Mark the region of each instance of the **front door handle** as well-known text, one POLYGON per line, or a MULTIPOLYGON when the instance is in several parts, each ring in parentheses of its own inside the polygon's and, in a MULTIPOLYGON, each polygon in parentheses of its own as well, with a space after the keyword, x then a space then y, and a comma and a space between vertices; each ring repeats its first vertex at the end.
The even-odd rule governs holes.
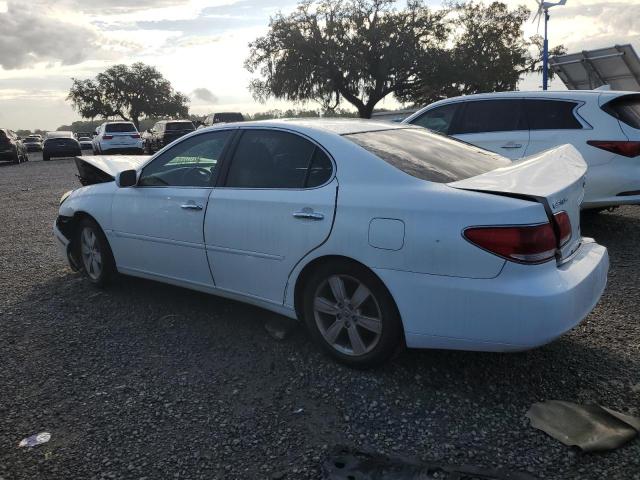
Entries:
POLYGON ((307 208, 304 209, 293 213, 293 217, 300 219, 321 220, 325 219, 324 218, 324 214, 315 212, 311 209, 305 209, 307 208))
POLYGON ((182 209, 200 210, 204 209, 202 205, 198 205, 194 203, 187 203, 187 204, 180 205, 182 209))
POLYGON ((501 148, 506 149, 520 148, 524 145, 520 144, 514 143, 511 142, 501 146, 501 148))

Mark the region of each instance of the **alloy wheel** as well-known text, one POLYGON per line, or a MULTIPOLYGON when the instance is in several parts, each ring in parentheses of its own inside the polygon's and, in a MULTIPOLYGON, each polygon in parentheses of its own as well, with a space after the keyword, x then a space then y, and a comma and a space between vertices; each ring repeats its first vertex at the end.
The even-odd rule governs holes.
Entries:
POLYGON ((371 352, 379 343, 381 336, 383 323, 381 310, 378 301, 370 290, 359 279, 346 275, 332 275, 319 285, 314 296, 313 309, 316 324, 325 341, 337 351, 350 356, 360 356, 371 352))
POLYGON ((90 278, 97 281, 99 279, 103 269, 102 256, 99 243, 95 233, 90 227, 85 227, 82 231, 80 240, 81 254, 85 271, 90 278))

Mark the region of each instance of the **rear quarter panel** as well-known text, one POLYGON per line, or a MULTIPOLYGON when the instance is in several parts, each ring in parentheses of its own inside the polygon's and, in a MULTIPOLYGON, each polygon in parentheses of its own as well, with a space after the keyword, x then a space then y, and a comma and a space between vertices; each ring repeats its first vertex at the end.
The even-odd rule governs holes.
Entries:
POLYGON ((362 151, 351 150, 346 158, 336 158, 339 187, 336 213, 332 231, 327 241, 304 258, 291 273, 284 303, 293 305, 293 286, 302 269, 311 261, 322 256, 339 255, 354 259, 371 268, 390 269, 432 275, 469 278, 493 278, 498 276, 506 261, 473 245, 463 239, 462 232, 467 227, 477 225, 527 224, 548 221, 543 206, 538 203, 501 196, 454 189, 445 185, 424 181, 404 173, 358 147, 362 151), (404 236, 398 250, 372 247, 369 237, 372 219, 393 219, 404 223, 404 236))

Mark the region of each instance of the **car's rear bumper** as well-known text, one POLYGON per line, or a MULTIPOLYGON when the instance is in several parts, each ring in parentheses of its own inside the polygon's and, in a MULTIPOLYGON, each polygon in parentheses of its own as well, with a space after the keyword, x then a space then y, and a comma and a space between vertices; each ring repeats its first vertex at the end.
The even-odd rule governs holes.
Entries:
POLYGON ((595 306, 605 288, 609 263, 607 250, 590 239, 584 239, 583 244, 570 260, 558 266, 554 261, 535 266, 523 265, 507 262, 500 275, 492 279, 479 279, 448 277, 381 269, 374 270, 385 283, 396 301, 403 321, 407 346, 417 348, 437 348, 494 351, 510 351, 527 349, 549 343, 581 322, 595 306))
POLYGON ((102 148, 101 154, 107 155, 114 154, 143 154, 144 152, 143 147, 111 147, 107 148, 102 148))
POLYGON ((81 154, 80 148, 58 149, 52 148, 54 149, 47 148, 43 148, 43 156, 56 157, 72 157, 77 156, 81 154))
POLYGON ((640 158, 631 158, 616 156, 612 161, 601 165, 589 166, 586 179, 585 194, 581 209, 600 208, 621 205, 629 205, 640 204, 640 158))

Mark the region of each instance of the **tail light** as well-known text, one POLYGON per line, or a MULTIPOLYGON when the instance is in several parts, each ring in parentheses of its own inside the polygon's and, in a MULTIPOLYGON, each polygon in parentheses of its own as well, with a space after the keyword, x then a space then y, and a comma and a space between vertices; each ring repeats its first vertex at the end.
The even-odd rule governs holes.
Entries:
POLYGON ((103 138, 105 140, 109 140, 113 138, 113 136, 111 135, 104 135, 103 138))
POLYGON ((533 264, 542 263, 554 258, 558 244, 556 236, 550 223, 536 225, 512 226, 470 227, 464 231, 464 237, 473 244, 481 248, 506 259, 520 263, 533 264))
POLYGON ((131 138, 140 138, 140 135, 138 134, 135 134, 131 135, 131 138))
POLYGON ((562 211, 554 215, 554 220, 556 225, 558 229, 559 239, 559 247, 563 246, 570 240, 572 233, 572 229, 570 219, 566 211, 562 211))
POLYGON ((635 157, 640 155, 640 141, 611 141, 589 140, 587 144, 597 148, 630 158, 635 157))

